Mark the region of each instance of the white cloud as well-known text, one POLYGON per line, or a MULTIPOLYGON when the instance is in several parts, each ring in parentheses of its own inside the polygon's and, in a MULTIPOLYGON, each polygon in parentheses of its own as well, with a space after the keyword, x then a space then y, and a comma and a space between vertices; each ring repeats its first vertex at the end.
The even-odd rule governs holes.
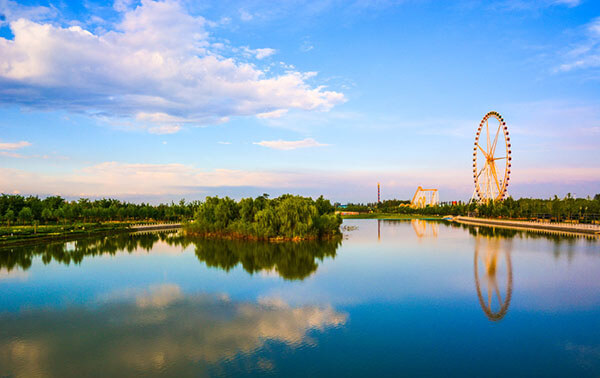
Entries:
POLYGON ((580 42, 565 55, 566 62, 558 66, 557 71, 567 72, 579 69, 592 68, 600 67, 600 17, 597 17, 585 26, 583 37, 579 37, 584 39, 580 42))
MULTIPOLYGON (((76 26, 66 28, 47 23, 35 22, 28 18, 10 19, 10 26, 15 40, 0 38, 0 103, 55 110, 59 109, 103 115, 110 118, 146 118, 148 122, 167 123, 168 118, 208 125, 230 116, 248 116, 271 112, 278 109, 327 110, 345 101, 343 93, 326 90, 323 86, 311 87, 306 81, 313 76, 292 70, 281 74, 269 74, 255 65, 224 56, 211 50, 206 19, 189 14, 178 2, 171 0, 160 2, 144 0, 139 7, 122 12, 122 20, 108 31, 93 33, 76 26)), ((263 59, 276 51, 269 48, 247 49, 254 59, 263 59)), ((125 2, 117 2, 115 6, 124 9, 125 2)))
POLYGON ((286 141, 282 140, 268 141, 255 142, 254 144, 274 149, 281 150, 291 150, 301 148, 315 147, 328 146, 327 144, 322 144, 311 138, 307 138, 302 140, 296 141, 286 141))
POLYGON ((115 0, 113 4, 113 8, 117 11, 120 12, 124 12, 130 9, 132 5, 133 1, 134 0, 115 0))
POLYGON ((240 19, 243 21, 250 21, 254 18, 253 15, 245 10, 241 9, 239 13, 240 13, 240 19))
POLYGON ((0 20, 0 27, 5 23, 24 18, 32 20, 44 20, 49 18, 56 17, 57 13, 58 13, 54 7, 36 6, 29 6, 20 4, 14 1, 6 0, 0 0, 0 16, 4 16, 4 20, 0 20))
POLYGON ((25 141, 21 141, 19 142, 11 142, 13 143, 7 142, 3 142, 5 143, 0 142, 0 150, 14 150, 30 146, 32 144, 29 142, 25 141))
POLYGON ((258 118, 264 119, 279 118, 286 114, 289 111, 286 109, 280 109, 269 112, 261 113, 260 113, 255 116, 258 118))
POLYGON ((575 7, 581 4, 581 0, 554 0, 550 2, 554 5, 565 5, 569 7, 575 7))
POLYGON ((507 10, 537 10, 555 6, 565 6, 570 8, 575 7, 581 4, 581 0, 503 0, 492 3, 492 7, 507 10))
MULTIPOLYGON (((468 199, 473 190, 470 169, 445 169, 441 170, 413 168, 407 169, 399 168, 395 171, 362 170, 348 171, 315 170, 279 171, 236 170, 226 169, 202 170, 190 165, 178 164, 135 164, 115 162, 105 162, 66 173, 49 175, 17 169, 0 168, 0 193, 18 193, 42 195, 56 194, 68 197, 109 197, 142 199, 146 197, 203 197, 207 192, 223 195, 223 188, 239 188, 234 197, 249 196, 249 188, 256 188, 274 190, 282 193, 289 192, 306 195, 324 195, 335 200, 361 201, 371 199, 376 190, 375 183, 381 182, 384 193, 389 193, 390 198, 410 198, 418 185, 439 188, 442 199, 468 199)), ((509 192, 531 196, 534 191, 522 189, 537 185, 536 191, 544 190, 561 195, 563 187, 578 187, 577 195, 594 194, 600 190, 600 167, 578 167, 556 166, 551 168, 521 167, 514 168, 509 192)))
POLYGON ((314 45, 308 40, 304 40, 301 45, 300 47, 300 51, 305 52, 306 52, 310 51, 314 49, 314 45))
POLYGON ((163 134, 172 134, 176 133, 181 130, 181 126, 179 125, 162 125, 158 126, 148 127, 148 132, 152 134, 162 135, 163 134))
POLYGON ((257 59, 262 59, 264 58, 272 55, 275 54, 276 50, 271 48, 258 48, 260 49, 255 49, 257 59))
MULTIPOLYGON (((263 59, 276 53, 276 50, 271 48, 262 48, 252 49, 246 46, 241 48, 243 52, 246 57, 253 57, 259 60, 263 59)), ((217 44, 218 48, 222 47, 217 44)))

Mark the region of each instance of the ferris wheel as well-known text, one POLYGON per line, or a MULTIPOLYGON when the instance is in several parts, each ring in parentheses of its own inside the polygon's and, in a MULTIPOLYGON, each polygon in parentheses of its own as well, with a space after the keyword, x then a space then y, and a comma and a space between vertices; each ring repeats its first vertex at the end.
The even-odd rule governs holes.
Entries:
POLYGON ((496 201, 504 199, 506 195, 510 177, 511 165, 511 145, 508 130, 506 123, 500 114, 493 110, 485 115, 478 127, 475 140, 473 154, 473 175, 475 186, 473 198, 477 197, 480 202, 496 201))

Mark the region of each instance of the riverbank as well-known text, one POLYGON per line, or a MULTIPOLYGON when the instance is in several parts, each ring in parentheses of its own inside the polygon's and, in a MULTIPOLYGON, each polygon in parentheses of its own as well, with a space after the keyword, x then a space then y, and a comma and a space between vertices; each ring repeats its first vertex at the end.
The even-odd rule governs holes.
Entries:
POLYGON ((33 244, 42 242, 75 240, 92 236, 98 236, 137 231, 146 231, 178 228, 182 227, 181 223, 141 223, 119 222, 111 222, 107 223, 82 223, 62 225, 31 225, 4 227, 0 227, 0 248, 5 247, 33 244))
POLYGON ((271 242, 298 242, 311 241, 334 240, 341 239, 341 234, 330 234, 321 236, 315 235, 297 236, 293 237, 279 236, 266 237, 230 232, 207 232, 203 233, 197 232, 192 232, 185 230, 185 236, 195 237, 204 239, 227 240, 254 241, 271 242))
POLYGON ((459 223, 478 225, 501 227, 505 228, 518 229, 540 230, 565 233, 573 233, 600 236, 600 226, 596 225, 588 224, 558 223, 549 223, 526 221, 496 219, 480 218, 460 216, 456 216, 452 220, 459 223))
POLYGON ((443 218, 440 216, 430 215, 408 214, 386 213, 366 213, 362 214, 342 215, 342 219, 374 219, 397 220, 408 220, 412 219, 433 220, 440 220, 443 218))

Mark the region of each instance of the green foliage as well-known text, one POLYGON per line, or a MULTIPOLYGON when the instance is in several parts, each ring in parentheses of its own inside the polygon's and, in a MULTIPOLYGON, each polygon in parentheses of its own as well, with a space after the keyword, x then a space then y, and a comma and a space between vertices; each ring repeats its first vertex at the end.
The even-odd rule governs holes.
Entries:
POLYGON ((569 195, 562 199, 556 197, 548 199, 521 198, 517 200, 510 197, 502 201, 483 203, 479 204, 475 203, 469 204, 460 203, 456 205, 447 204, 419 209, 413 209, 409 207, 400 207, 399 212, 427 215, 471 215, 485 217, 523 219, 545 219, 549 221, 557 221, 574 220, 582 222, 600 221, 600 199, 573 198, 569 195))
POLYGON ((42 199, 36 196, 24 197, 20 195, 12 195, 2 194, 0 198, 0 218, 7 226, 16 220, 22 224, 30 224, 34 222, 43 224, 58 223, 63 224, 77 222, 139 221, 145 220, 176 221, 191 219, 198 205, 198 201, 187 203, 182 199, 179 203, 163 204, 155 206, 143 203, 139 204, 128 203, 113 199, 102 199, 92 201, 83 197, 77 201, 68 201, 59 196, 53 196, 42 199))
POLYGON ((581 222, 600 221, 600 194, 596 194, 593 198, 573 198, 570 193, 565 198, 561 199, 557 197, 545 199, 521 198, 517 200, 509 197, 502 201, 484 203, 480 204, 475 203, 469 204, 459 202, 455 204, 444 204, 437 206, 432 206, 421 209, 414 209, 408 206, 399 206, 411 202, 395 200, 385 201, 379 204, 350 204, 345 207, 337 206, 338 211, 357 211, 365 213, 372 212, 374 218, 379 214, 397 214, 401 215, 405 214, 429 216, 440 215, 471 215, 483 217, 496 217, 526 219, 544 219, 555 221, 575 220, 581 222))
POLYGON ((32 210, 28 207, 23 207, 19 213, 18 215, 18 219, 24 223, 26 222, 30 222, 33 218, 33 214, 32 210))
POLYGON ((334 208, 330 201, 326 200, 321 196, 315 201, 310 198, 288 195, 284 195, 272 200, 263 195, 255 199, 247 198, 237 202, 229 198, 207 197, 204 203, 200 204, 195 214, 193 222, 185 227, 188 233, 201 235, 216 234, 224 236, 243 237, 262 239, 276 238, 295 239, 313 239, 327 237, 339 234, 339 230, 342 220, 340 216, 334 214, 334 208))

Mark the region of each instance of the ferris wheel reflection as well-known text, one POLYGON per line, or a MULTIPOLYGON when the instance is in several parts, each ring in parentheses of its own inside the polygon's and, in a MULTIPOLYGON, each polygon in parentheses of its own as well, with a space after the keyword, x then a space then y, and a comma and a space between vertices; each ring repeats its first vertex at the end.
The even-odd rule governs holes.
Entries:
POLYGON ((513 287, 512 274, 511 251, 510 241, 496 237, 477 235, 475 239, 474 264, 474 272, 476 288, 479 301, 482 308, 489 320, 494 321, 498 321, 504 318, 509 308, 512 295, 512 285, 513 287))

